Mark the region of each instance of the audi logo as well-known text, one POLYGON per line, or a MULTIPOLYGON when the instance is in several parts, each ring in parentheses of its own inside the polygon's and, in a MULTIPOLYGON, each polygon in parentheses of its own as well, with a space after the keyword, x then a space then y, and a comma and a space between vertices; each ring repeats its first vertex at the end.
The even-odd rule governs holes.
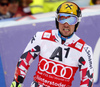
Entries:
POLYGON ((65 78, 66 79, 70 79, 73 74, 73 71, 71 67, 66 67, 62 64, 57 64, 56 62, 48 61, 45 59, 41 59, 39 63, 39 69, 40 71, 44 71, 48 74, 52 74, 56 76, 65 78))

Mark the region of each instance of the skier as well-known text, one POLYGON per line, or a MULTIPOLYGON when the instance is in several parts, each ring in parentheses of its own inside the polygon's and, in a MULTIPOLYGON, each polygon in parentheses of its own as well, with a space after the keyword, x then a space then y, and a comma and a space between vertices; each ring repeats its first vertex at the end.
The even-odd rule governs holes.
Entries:
POLYGON ((48 30, 41 32, 37 32, 34 36, 30 41, 24 51, 22 55, 17 64, 14 76, 14 79, 11 85, 11 87, 21 87, 21 85, 23 82, 26 76, 28 69, 29 68, 31 63, 35 60, 35 59, 39 54, 39 60, 37 70, 35 75, 34 76, 34 80, 31 85, 31 87, 71 87, 72 83, 73 79, 74 81, 74 76, 77 70, 79 69, 81 81, 80 82, 80 87, 93 87, 93 63, 92 48, 88 45, 79 37, 74 33, 76 32, 82 16, 81 13, 81 11, 79 7, 79 6, 72 2, 64 2, 58 7, 56 12, 57 14, 55 20, 57 29, 55 30, 48 30))

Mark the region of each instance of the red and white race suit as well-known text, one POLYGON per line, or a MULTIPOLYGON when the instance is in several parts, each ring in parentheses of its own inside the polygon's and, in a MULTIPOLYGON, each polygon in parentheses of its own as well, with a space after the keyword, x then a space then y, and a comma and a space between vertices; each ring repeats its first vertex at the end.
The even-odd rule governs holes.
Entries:
MULTIPOLYGON (((74 81, 74 76, 78 68, 79 68, 80 76, 81 78, 80 87, 92 87, 93 81, 93 67, 92 50, 90 46, 89 46, 81 39, 74 33, 71 38, 68 39, 64 42, 66 43, 61 44, 61 39, 58 35, 58 30, 46 30, 48 31, 41 32, 37 32, 36 34, 28 44, 17 65, 17 67, 15 73, 14 79, 18 82, 20 82, 20 79, 18 78, 25 78, 27 72, 30 65, 37 56, 39 55, 39 59, 38 68, 35 75, 34 76, 34 81, 38 83, 39 85, 43 85, 43 87, 71 87, 72 83, 73 79, 74 81)), ((38 87, 36 86, 31 86, 34 87, 38 87)), ((22 80, 21 82, 23 82, 22 80)))

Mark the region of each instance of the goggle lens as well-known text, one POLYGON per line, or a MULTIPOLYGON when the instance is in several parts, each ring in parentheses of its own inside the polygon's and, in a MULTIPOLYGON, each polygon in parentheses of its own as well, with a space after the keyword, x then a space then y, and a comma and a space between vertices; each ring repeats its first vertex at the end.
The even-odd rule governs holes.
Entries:
POLYGON ((62 24, 66 23, 66 22, 70 25, 74 25, 75 24, 79 21, 77 16, 71 14, 59 13, 57 16, 57 21, 61 23, 62 24))

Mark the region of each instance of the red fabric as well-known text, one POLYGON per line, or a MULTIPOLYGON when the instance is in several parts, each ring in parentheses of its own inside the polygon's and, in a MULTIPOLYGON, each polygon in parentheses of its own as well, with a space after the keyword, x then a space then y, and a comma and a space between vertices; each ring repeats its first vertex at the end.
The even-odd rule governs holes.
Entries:
POLYGON ((26 14, 23 10, 23 7, 20 6, 17 11, 15 15, 15 17, 20 14, 22 16, 26 16, 31 15, 31 12, 27 13, 26 14))

